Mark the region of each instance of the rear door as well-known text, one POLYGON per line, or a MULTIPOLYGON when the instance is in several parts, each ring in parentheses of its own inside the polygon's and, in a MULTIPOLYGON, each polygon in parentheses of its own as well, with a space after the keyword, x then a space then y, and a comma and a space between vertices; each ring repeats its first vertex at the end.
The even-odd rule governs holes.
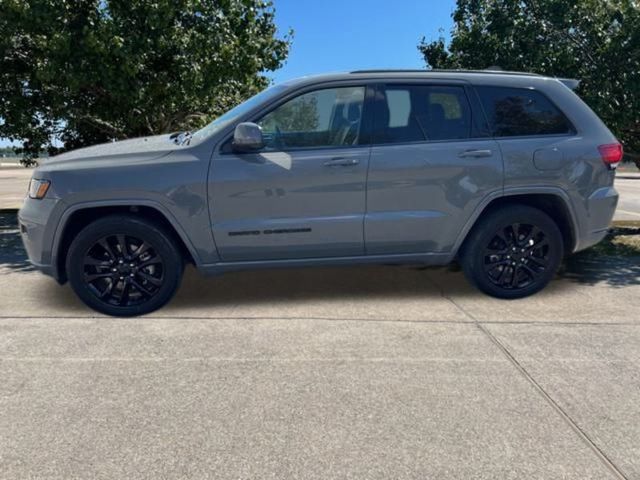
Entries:
POLYGON ((367 209, 365 217, 365 243, 367 255, 382 254, 444 252, 450 251, 468 219, 486 196, 503 190, 503 167, 499 146, 489 135, 485 120, 474 92, 462 82, 422 82, 390 83, 378 86, 376 91, 372 148, 367 186, 367 209))
POLYGON ((558 186, 562 188, 566 186, 567 173, 564 169, 571 159, 567 157, 567 150, 580 143, 573 140, 576 136, 575 128, 560 109, 543 93, 533 88, 490 86, 475 86, 493 133, 501 148, 505 166, 505 188, 541 186, 558 186))

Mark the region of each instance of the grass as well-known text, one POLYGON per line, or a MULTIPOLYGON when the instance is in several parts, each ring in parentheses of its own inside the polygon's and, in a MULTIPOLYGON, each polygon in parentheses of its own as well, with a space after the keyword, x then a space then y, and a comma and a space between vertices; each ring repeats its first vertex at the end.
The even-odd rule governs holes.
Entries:
POLYGON ((640 221, 620 221, 613 224, 604 240, 598 244, 584 251, 585 255, 640 257, 640 221))

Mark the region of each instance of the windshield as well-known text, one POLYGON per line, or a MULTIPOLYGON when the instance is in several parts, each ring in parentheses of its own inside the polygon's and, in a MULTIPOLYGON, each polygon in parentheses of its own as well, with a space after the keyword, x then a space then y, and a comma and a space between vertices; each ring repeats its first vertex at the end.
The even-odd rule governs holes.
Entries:
POLYGON ((286 87, 282 85, 277 85, 269 88, 261 92, 235 107, 213 121, 201 129, 193 133, 192 139, 197 141, 208 137, 218 132, 257 106, 282 92, 286 87))

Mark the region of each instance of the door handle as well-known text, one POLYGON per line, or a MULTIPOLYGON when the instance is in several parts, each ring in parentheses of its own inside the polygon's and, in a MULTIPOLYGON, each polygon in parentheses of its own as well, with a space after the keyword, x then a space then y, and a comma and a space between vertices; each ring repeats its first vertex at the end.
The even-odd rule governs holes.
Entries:
POLYGON ((324 166, 330 167, 337 166, 353 166, 359 164, 359 160, 355 158, 336 157, 330 160, 324 162, 324 166))
POLYGON ((459 157, 462 158, 474 157, 475 158, 487 157, 491 157, 493 153, 491 150, 485 149, 487 150, 477 149, 474 149, 470 150, 466 150, 458 154, 459 157))

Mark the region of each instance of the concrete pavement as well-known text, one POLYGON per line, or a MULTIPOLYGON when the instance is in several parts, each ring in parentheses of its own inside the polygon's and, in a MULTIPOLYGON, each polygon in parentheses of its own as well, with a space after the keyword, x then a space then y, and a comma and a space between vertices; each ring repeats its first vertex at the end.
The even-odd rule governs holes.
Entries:
POLYGON ((215 278, 203 278, 190 268, 176 298, 167 308, 142 319, 114 319, 102 317, 84 307, 69 290, 31 270, 20 251, 15 229, 5 223, 0 260, 0 478, 306 478, 420 478, 573 479, 640 478, 640 295, 640 258, 603 259, 579 254, 545 292, 522 301, 504 302, 474 292, 458 271, 401 267, 325 268, 234 273, 215 278))

